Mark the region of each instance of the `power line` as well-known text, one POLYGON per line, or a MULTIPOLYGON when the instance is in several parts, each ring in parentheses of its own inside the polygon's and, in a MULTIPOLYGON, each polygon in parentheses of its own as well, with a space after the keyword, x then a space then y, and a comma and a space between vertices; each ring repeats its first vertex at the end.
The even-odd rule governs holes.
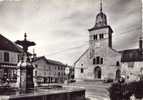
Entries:
POLYGON ((71 50, 78 49, 86 45, 84 44, 82 44, 82 45, 74 47, 61 50, 58 51, 47 55, 46 56, 56 55, 57 54, 62 53, 66 51, 71 50))
MULTIPOLYGON (((82 45, 69 48, 61 50, 58 51, 47 55, 45 56, 50 56, 59 54, 70 50, 78 49, 84 46, 86 46, 84 45, 88 43, 87 42, 90 42, 88 41, 83 41, 85 42, 86 42, 86 43, 82 44, 82 45)), ((131 29, 127 31, 121 32, 123 33, 118 33, 118 37, 126 35, 124 34, 127 33, 134 31, 137 31, 137 29, 142 29, 140 27, 136 27, 138 28, 131 29)), ((117 35, 112 35, 115 37, 117 35)))
MULTIPOLYGON (((143 29, 140 27, 136 27, 138 28, 128 30, 128 31, 123 32, 119 33, 118 33, 118 37, 121 36, 123 36, 130 32, 133 32, 138 30, 139 29, 143 29)), ((117 35, 113 35, 114 37, 117 36, 117 35)))

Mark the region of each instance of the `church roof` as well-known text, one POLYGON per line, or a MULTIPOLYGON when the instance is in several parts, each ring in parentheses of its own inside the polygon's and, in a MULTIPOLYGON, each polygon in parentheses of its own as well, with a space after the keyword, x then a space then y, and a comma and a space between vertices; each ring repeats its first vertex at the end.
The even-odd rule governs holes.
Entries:
POLYGON ((47 64, 51 64, 56 65, 66 66, 66 65, 58 61, 53 60, 49 59, 48 59, 44 56, 40 56, 42 57, 37 57, 33 62, 37 61, 41 59, 45 60, 47 64))
POLYGON ((121 51, 122 55, 121 60, 121 62, 130 62, 143 61, 143 56, 140 51, 140 49, 127 49, 129 50, 125 50, 121 51))
POLYGON ((74 65, 87 53, 89 49, 90 48, 86 49, 86 51, 75 61, 74 65))
POLYGON ((19 48, 21 47, 19 47, 13 42, 6 38, 2 35, 0 33, 0 50, 6 50, 16 52, 20 52, 23 51, 19 48))

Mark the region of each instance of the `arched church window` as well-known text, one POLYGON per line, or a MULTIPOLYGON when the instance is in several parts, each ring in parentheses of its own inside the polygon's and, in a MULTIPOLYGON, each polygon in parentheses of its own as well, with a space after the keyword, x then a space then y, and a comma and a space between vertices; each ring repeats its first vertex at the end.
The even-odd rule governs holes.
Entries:
POLYGON ((93 64, 103 64, 103 58, 102 58, 99 56, 97 56, 97 57, 93 59, 93 64))
POLYGON ((93 64, 96 64, 96 59, 94 57, 93 62, 93 64))
POLYGON ((100 34, 99 37, 101 39, 105 38, 104 37, 104 34, 100 34))
POLYGON ((102 38, 104 38, 104 34, 102 34, 102 38))
POLYGON ((101 64, 103 64, 103 58, 101 58, 101 64))
POLYGON ((98 55, 96 58, 97 64, 100 64, 100 57, 98 55))

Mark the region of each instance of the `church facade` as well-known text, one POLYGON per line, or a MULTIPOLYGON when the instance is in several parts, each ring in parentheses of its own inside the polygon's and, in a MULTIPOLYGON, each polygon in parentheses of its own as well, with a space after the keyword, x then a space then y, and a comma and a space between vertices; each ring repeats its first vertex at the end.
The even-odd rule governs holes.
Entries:
POLYGON ((96 16, 96 21, 94 26, 88 30, 89 32, 89 46, 87 50, 80 56, 74 64, 75 72, 75 79, 78 80, 103 80, 110 79, 114 80, 119 79, 120 75, 124 75, 127 81, 132 81, 140 79, 143 79, 143 38, 142 33, 140 34, 139 39, 139 47, 135 49, 128 49, 120 51, 113 49, 112 44, 112 36, 113 32, 112 28, 107 22, 107 18, 105 14, 103 13, 102 8, 102 1, 100 7, 100 11, 96 16))
POLYGON ((114 79, 119 77, 120 73, 120 69, 121 53, 112 48, 112 37, 113 31, 110 25, 108 25, 106 15, 103 13, 102 8, 102 4, 99 12, 96 17, 96 21, 94 27, 88 30, 89 32, 89 47, 79 58, 74 64, 75 70, 75 79, 79 80, 83 80, 87 79, 92 80, 96 79, 94 80, 110 79, 114 79))

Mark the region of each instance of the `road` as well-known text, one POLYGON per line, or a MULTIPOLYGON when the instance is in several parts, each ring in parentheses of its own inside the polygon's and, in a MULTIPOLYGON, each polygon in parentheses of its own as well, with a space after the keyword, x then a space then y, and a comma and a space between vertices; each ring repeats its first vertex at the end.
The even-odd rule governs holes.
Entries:
POLYGON ((104 83, 100 81, 84 81, 82 82, 71 83, 68 85, 73 86, 82 87, 86 89, 86 96, 87 100, 109 100, 109 98, 108 94, 109 96, 107 88, 109 88, 110 84, 104 83))

